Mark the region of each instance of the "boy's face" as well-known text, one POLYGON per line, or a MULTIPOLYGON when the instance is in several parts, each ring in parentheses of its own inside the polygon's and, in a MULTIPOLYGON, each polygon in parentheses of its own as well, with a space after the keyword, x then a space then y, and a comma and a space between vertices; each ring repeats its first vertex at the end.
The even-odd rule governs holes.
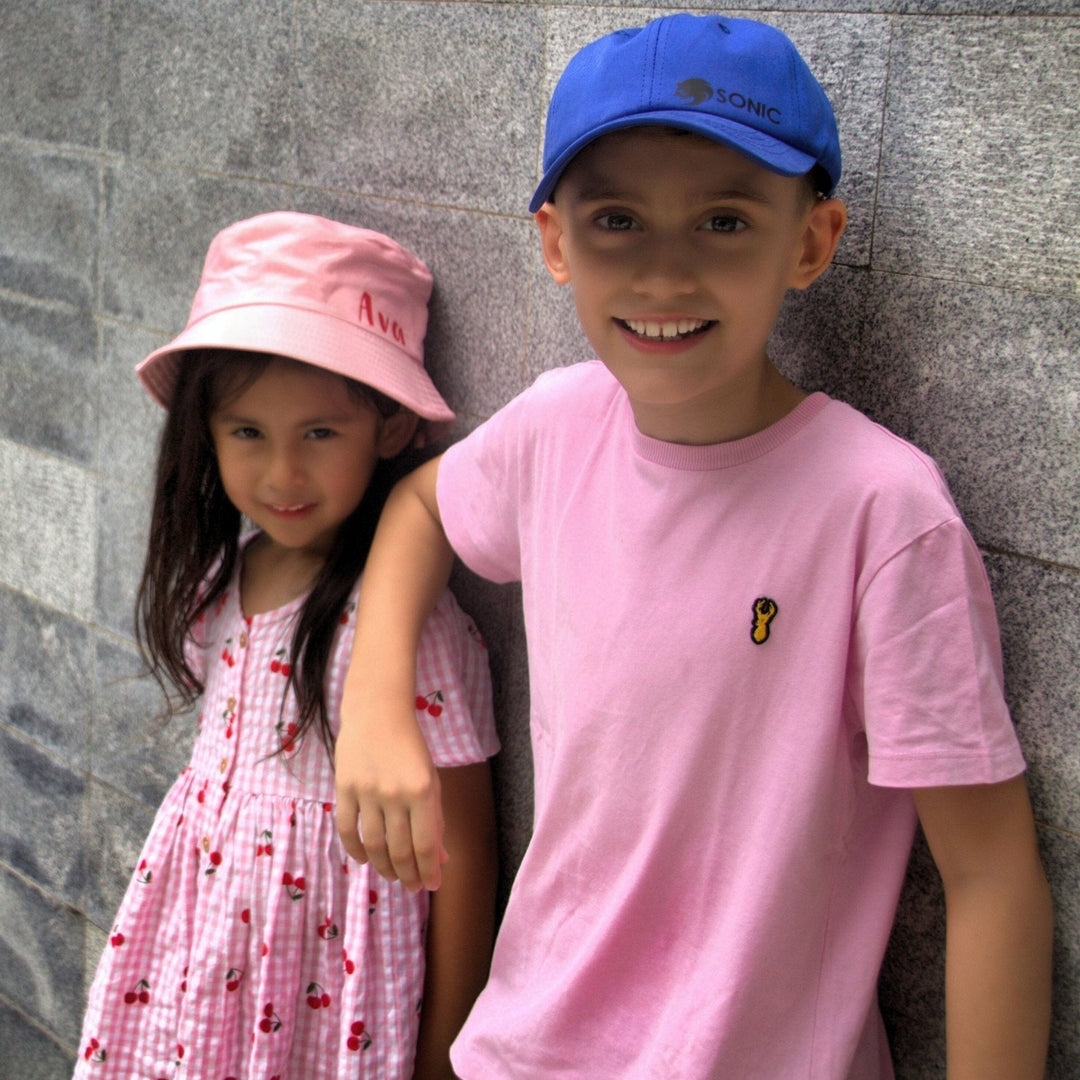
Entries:
POLYGON ((593 349, 628 393, 639 428, 646 434, 678 442, 715 442, 747 435, 780 417, 792 406, 792 391, 767 360, 766 345, 787 289, 807 287, 829 263, 846 219, 837 200, 814 201, 806 180, 772 173, 739 153, 704 138, 660 128, 641 127, 605 135, 579 153, 561 178, 554 200, 537 213, 545 262, 557 283, 571 282, 580 320, 593 349))

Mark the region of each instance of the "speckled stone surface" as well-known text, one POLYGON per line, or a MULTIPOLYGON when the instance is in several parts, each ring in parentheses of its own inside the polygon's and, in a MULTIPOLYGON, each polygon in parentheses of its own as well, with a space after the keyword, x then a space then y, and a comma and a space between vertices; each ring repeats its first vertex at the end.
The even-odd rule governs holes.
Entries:
POLYGON ((1076 57, 1080 47, 1080 17, 1049 19, 913 19, 900 21, 893 46, 885 120, 873 263, 876 269, 1074 296, 1080 279, 1080 146, 1076 137, 1076 57))
POLYGON ((543 49, 541 8, 474 4, 362 3, 330 0, 298 8, 296 105, 299 175, 305 184, 518 214, 526 202, 524 182, 533 166, 541 112, 538 57, 543 49))
POLYGON ((18 511, 0 514, 0 583, 25 593, 44 604, 84 619, 91 616, 93 589, 94 539, 96 520, 92 486, 84 469, 0 438, 0 506, 18 511))

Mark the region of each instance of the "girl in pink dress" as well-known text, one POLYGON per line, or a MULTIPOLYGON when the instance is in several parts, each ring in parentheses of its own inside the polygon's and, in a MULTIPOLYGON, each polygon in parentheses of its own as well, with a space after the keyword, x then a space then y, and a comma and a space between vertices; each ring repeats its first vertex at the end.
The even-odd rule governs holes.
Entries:
POLYGON ((485 650, 475 628, 447 592, 427 626, 417 658, 416 707, 441 776, 454 853, 438 894, 411 893, 347 858, 336 829, 333 751, 362 568, 395 457, 417 441, 418 425, 437 430, 454 418, 426 374, 421 356, 432 276, 418 259, 381 234, 302 214, 273 212, 226 228, 211 244, 187 328, 138 366, 139 378, 168 414, 162 436, 148 554, 138 597, 137 633, 151 672, 170 693, 172 713, 200 702, 194 755, 163 801, 118 914, 92 986, 75 1076, 79 1078, 238 1080, 451 1077, 448 1048, 486 977, 493 926, 493 812, 487 760, 497 749, 485 650))

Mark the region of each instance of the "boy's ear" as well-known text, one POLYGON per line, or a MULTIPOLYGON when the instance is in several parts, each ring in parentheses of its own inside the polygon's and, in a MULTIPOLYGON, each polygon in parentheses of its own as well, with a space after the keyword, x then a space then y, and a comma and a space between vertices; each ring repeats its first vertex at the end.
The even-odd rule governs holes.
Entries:
POLYGON ((823 273, 831 263, 847 222, 847 212, 843 202, 835 198, 817 199, 811 208, 802 240, 802 248, 792 284, 792 288, 805 289, 823 273))
POLYGON ((376 450, 380 458, 391 459, 408 447, 416 434, 420 418, 412 411, 401 407, 397 412, 382 420, 376 441, 376 450))
POLYGON ((570 281, 570 272, 562 245, 563 229, 558 209, 553 203, 547 201, 536 213, 534 217, 540 232, 542 255, 545 264, 556 284, 563 285, 570 281))

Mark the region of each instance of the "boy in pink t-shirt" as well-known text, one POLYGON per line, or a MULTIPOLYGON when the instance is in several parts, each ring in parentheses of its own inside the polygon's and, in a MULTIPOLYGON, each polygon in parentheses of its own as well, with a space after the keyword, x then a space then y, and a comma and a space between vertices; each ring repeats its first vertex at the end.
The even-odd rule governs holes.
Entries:
POLYGON ((455 1071, 466 1079, 566 1077, 884 1080, 893 1074, 874 991, 916 821, 921 823, 945 884, 948 923, 947 1026, 950 1077, 1041 1077, 1049 1028, 1050 906, 1016 741, 1003 699, 997 630, 983 564, 933 461, 843 404, 793 387, 767 358, 766 345, 787 290, 807 288, 830 264, 847 217, 834 197, 841 156, 832 106, 789 40, 768 25, 716 16, 675 15, 595 41, 569 63, 548 111, 543 178, 532 202, 548 272, 573 288, 579 319, 599 360, 551 372, 462 442, 405 480, 388 503, 368 565, 337 753, 340 831, 350 852, 411 887, 438 887, 442 852, 438 783, 412 714, 415 640, 457 554, 491 580, 522 582, 529 653, 536 796, 534 835, 509 899, 488 983, 453 1049, 455 1071))

